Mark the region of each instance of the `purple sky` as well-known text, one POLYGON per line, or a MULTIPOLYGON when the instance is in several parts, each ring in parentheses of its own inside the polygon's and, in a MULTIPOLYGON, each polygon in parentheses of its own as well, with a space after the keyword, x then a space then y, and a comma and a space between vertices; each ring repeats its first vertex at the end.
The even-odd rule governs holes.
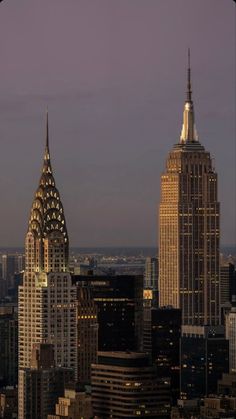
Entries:
POLYGON ((57 185, 63 201, 71 245, 86 246, 155 245, 157 234, 157 207, 159 202, 160 178, 168 152, 179 138, 186 87, 187 47, 191 48, 193 95, 199 139, 212 154, 219 177, 219 193, 221 204, 222 243, 234 243, 236 238, 235 219, 235 170, 236 162, 235 139, 235 3, 230 0, 34 0, 5 1, 0 4, 0 191, 0 246, 23 246, 30 208, 40 175, 45 137, 45 108, 49 106, 51 155, 57 185))

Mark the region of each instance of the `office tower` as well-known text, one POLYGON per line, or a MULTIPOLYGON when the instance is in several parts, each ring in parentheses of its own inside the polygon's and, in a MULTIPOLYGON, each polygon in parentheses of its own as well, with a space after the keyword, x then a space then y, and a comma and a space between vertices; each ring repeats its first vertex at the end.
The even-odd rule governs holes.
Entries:
POLYGON ((68 385, 73 378, 73 373, 72 369, 55 367, 53 345, 49 344, 41 344, 43 343, 33 345, 31 364, 30 368, 24 368, 21 372, 20 378, 23 382, 27 396, 24 407, 25 413, 25 417, 28 419, 46 419, 48 414, 53 410, 58 397, 63 395, 65 386, 68 385))
POLYGON ((25 268, 25 255, 21 254, 17 254, 16 256, 17 262, 17 271, 16 273, 22 272, 25 268))
POLYGON ((11 287, 13 285, 13 281, 14 275, 15 273, 19 272, 18 265, 18 261, 16 255, 17 254, 5 254, 3 255, 2 256, 2 277, 7 283, 7 289, 11 287))
POLYGON ((16 256, 15 254, 11 255, 9 254, 5 254, 3 255, 2 256, 2 276, 4 280, 10 279, 14 274, 16 271, 16 256))
POLYGON ((59 397, 58 401, 55 407, 55 414, 49 414, 47 419, 61 419, 65 418, 74 419, 91 419, 93 416, 92 406, 91 395, 84 392, 78 392, 74 389, 65 389, 64 397, 59 397))
POLYGON ((23 369, 30 367, 33 344, 42 343, 49 343, 54 345, 55 366, 70 368, 77 374, 77 334, 76 311, 76 289, 72 284, 68 260, 69 244, 65 218, 60 196, 55 184, 50 157, 48 131, 48 120, 47 118, 46 145, 43 166, 38 188, 35 194, 31 209, 28 230, 26 235, 25 246, 26 263, 23 281, 23 285, 19 287, 19 419, 25 418, 24 407, 27 396, 24 391, 25 387, 23 382, 24 378, 23 369))
POLYGON ((98 351, 115 351, 138 350, 141 346, 143 299, 143 277, 132 275, 112 275, 73 275, 73 282, 78 285, 83 284, 90 288, 91 295, 97 307, 98 337, 98 351))
POLYGON ((210 326, 182 326, 182 333, 180 347, 180 355, 181 359, 180 366, 181 369, 180 374, 180 391, 182 399, 188 399, 201 398, 210 394, 216 394, 217 390, 217 381, 221 378, 223 373, 227 373, 229 366, 229 347, 228 340, 225 339, 223 326, 218 326, 214 327, 210 326))
POLYGON ((210 154, 199 141, 195 126, 190 74, 190 62, 188 68, 187 96, 184 107, 183 120, 183 125, 179 143, 174 145, 167 159, 165 172, 161 178, 161 201, 159 211, 159 297, 160 306, 170 305, 176 308, 182 308, 182 324, 197 325, 218 325, 220 321, 219 294, 219 204, 217 196, 217 176, 210 154))
POLYGON ((147 418, 160 418, 162 419, 169 418, 170 410, 170 391, 168 379, 163 380, 157 378, 155 368, 151 365, 149 357, 145 354, 141 353, 125 352, 98 352, 98 363, 92 365, 92 402, 94 415, 100 419, 113 418, 147 418))
POLYGON ((158 259, 153 257, 147 257, 145 263, 144 284, 144 289, 146 290, 150 290, 151 296, 151 300, 152 306, 157 307, 158 305, 158 259))
POLYGON ((221 264, 220 267, 220 305, 222 306, 232 300, 231 293, 233 278, 234 269, 234 265, 230 263, 225 263, 227 264, 221 264))
POLYGON ((8 303, 0 306, 0 388, 6 386, 16 386, 18 381, 18 330, 17 307, 8 303))
POLYGON ((168 307, 169 308, 153 308, 149 311, 147 319, 145 319, 145 314, 146 310, 144 308, 144 338, 143 351, 149 353, 150 353, 152 361, 156 368, 158 377, 161 378, 169 377, 170 381, 172 405, 175 404, 179 396, 180 368, 180 353, 179 349, 180 345, 181 327, 181 310, 168 307))
POLYGON ((230 311, 226 315, 226 319, 225 317, 226 323, 226 339, 228 339, 229 343, 229 371, 233 373, 236 373, 236 307, 232 307, 230 311))
POLYGON ((80 386, 91 383, 91 364, 96 363, 97 359, 98 341, 98 328, 97 311, 97 307, 91 295, 91 289, 87 286, 82 286, 82 284, 78 284, 77 289, 77 322, 78 330, 77 328, 78 344, 78 383, 80 386))

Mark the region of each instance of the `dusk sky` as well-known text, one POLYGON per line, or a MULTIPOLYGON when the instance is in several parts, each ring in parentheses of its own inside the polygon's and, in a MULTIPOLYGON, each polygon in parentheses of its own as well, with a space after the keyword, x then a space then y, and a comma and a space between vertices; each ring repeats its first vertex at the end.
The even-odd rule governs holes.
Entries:
POLYGON ((196 122, 200 142, 211 152, 219 178, 219 199, 221 203, 221 235, 223 244, 236 243, 236 204, 235 77, 235 37, 236 31, 235 4, 233 0, 9 0, 0 3, 0 160, 0 246, 24 246, 30 208, 40 175, 45 142, 45 115, 47 105, 49 110, 50 146, 54 174, 64 207, 71 246, 155 246, 157 242, 157 211, 160 194, 160 177, 169 151, 179 140, 186 86, 187 48, 191 47, 192 80, 196 122))

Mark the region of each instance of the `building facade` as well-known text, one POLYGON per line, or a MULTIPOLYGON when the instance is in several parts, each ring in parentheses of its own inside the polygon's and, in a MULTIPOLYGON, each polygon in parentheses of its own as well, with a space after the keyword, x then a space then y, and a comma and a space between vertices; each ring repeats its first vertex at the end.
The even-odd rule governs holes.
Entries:
POLYGON ((165 419, 169 418, 170 412, 170 384, 168 379, 158 379, 156 374, 155 367, 152 366, 148 355, 143 353, 121 352, 98 352, 98 363, 92 365, 92 400, 93 412, 96 418, 100 419, 113 418, 121 419, 122 418, 131 419, 138 418, 158 418, 165 419))
POLYGON ((49 414, 46 419, 61 419, 65 418, 74 419, 89 419, 94 418, 92 408, 91 395, 84 392, 78 392, 74 389, 65 389, 64 397, 59 397, 55 407, 55 414, 49 414))
POLYGON ((158 377, 163 378, 167 377, 170 379, 171 391, 171 398, 172 404, 176 404, 178 397, 179 399, 180 367, 180 350, 181 324, 181 310, 172 308, 152 308, 148 310, 148 308, 144 306, 144 320, 143 343, 143 351, 150 354, 153 363, 156 367, 158 377))
POLYGON ((224 326, 218 326, 214 327, 208 326, 182 326, 182 334, 180 342, 180 393, 181 399, 185 400, 199 398, 213 394, 217 394, 217 383, 224 373, 227 373, 229 369, 229 344, 227 339, 225 339, 224 326))
POLYGON ((25 415, 26 419, 47 419, 47 415, 53 410, 58 397, 64 395, 64 389, 73 378, 73 371, 70 369, 56 367, 54 361, 54 354, 53 345, 47 344, 35 344, 32 351, 31 367, 23 369, 20 377, 23 383, 27 397, 25 404, 25 415))
POLYGON ((234 273, 234 265, 231 263, 220 264, 220 303, 221 307, 226 304, 230 302, 232 302, 233 289, 234 273))
POLYGON ((19 287, 19 419, 25 418, 24 408, 27 396, 24 384, 24 369, 30 367, 33 344, 40 343, 49 343, 53 345, 54 349, 55 365, 59 367, 72 368, 76 377, 77 367, 77 337, 76 314, 76 289, 72 284, 69 268, 68 258, 69 254, 69 243, 64 212, 59 193, 56 187, 51 164, 49 148, 48 127, 48 117, 47 119, 46 144, 43 166, 39 184, 32 204, 25 244, 25 269, 23 285, 19 287))
POLYGON ((77 287, 86 286, 90 289, 91 296, 95 303, 97 308, 98 338, 98 351, 125 351, 127 350, 135 351, 140 349, 141 345, 143 306, 143 277, 138 275, 115 275, 105 274, 103 275, 74 275, 73 280, 77 287))
POLYGON ((84 286, 77 284, 77 322, 78 352, 78 382, 81 387, 91 382, 91 364, 97 362, 98 340, 98 330, 97 307, 92 297, 90 288, 88 286, 84 286))
POLYGON ((16 386, 18 381, 18 330, 17 307, 10 304, 2 304, 0 307, 0 387, 11 386, 16 386))
POLYGON ((217 176, 210 154, 199 141, 195 126, 190 74, 190 65, 189 63, 187 95, 184 107, 183 120, 183 125, 179 143, 174 146, 167 159, 166 170, 161 179, 161 201, 159 211, 159 295, 160 306, 166 306, 170 305, 176 308, 182 308, 182 324, 197 325, 202 325, 206 324, 217 325, 220 321, 219 249, 219 224, 220 209, 217 194, 217 176))
POLYGON ((157 307, 158 305, 158 259, 155 257, 147 257, 145 263, 144 284, 144 290, 150 290, 151 302, 151 303, 153 307, 157 307))

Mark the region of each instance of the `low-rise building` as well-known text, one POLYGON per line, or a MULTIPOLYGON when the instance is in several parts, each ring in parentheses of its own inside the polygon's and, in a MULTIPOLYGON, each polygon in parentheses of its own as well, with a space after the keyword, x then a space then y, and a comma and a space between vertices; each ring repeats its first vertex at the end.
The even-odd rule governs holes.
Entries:
POLYGON ((47 416, 47 419, 61 419, 65 418, 74 419, 91 419, 93 414, 92 410, 91 395, 84 392, 78 392, 74 389, 65 389, 64 397, 59 397, 58 401, 55 407, 55 414, 51 414, 47 416))

